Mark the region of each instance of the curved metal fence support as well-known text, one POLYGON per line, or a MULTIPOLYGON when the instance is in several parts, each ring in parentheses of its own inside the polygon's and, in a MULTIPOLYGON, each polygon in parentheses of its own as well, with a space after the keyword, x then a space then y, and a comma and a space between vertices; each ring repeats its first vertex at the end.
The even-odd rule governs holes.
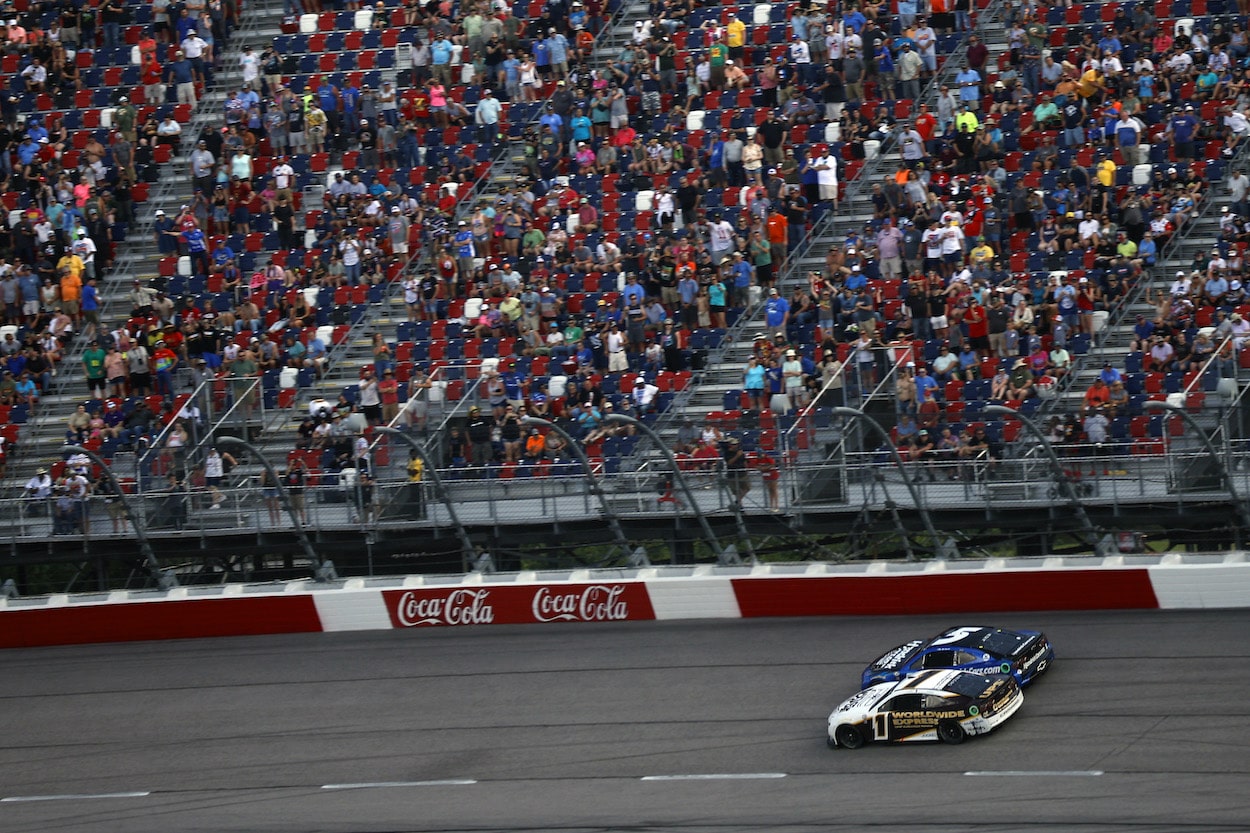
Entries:
POLYGON ((1084 530, 1088 543, 1097 550, 1099 546, 1099 536, 1088 515, 1067 471, 1062 464, 1052 444, 1043 431, 1032 421, 1013 409, 1000 405, 985 405, 984 413, 1017 418, 1030 433, 1042 446, 1053 469, 1057 483, 1063 495, 1071 505, 1081 526, 1084 530))
POLYGON ((590 490, 597 500, 624 557, 628 559, 632 555, 630 545, 617 516, 610 506, 598 477, 595 474, 589 460, 580 444, 560 426, 548 420, 532 416, 526 416, 520 421, 524 425, 545 428, 556 433, 563 439, 570 450, 577 458, 585 473, 590 490))
POLYGON ((1250 527, 1250 510, 1242 498, 1224 457, 1220 455, 1208 435, 1185 408, 1165 401, 1148 400, 1142 405, 1146 409, 1164 410, 1177 415, 1184 421, 1187 427, 1197 435, 1221 476, 1237 511, 1239 523, 1235 529, 1235 541, 1237 549, 1242 549, 1242 530, 1250 527))
POLYGON ((461 542, 462 554, 462 568, 467 572, 470 567, 470 560, 474 558, 475 552, 472 541, 459 517, 455 504, 446 488, 437 468, 424 446, 402 430, 386 426, 379 426, 374 428, 375 433, 397 438, 418 455, 424 465, 424 471, 428 476, 440 501, 444 503, 461 542))
POLYGON ((278 490, 281 503, 291 519, 298 539, 306 555, 313 564, 318 580, 325 580, 320 570, 329 563, 323 562, 308 537, 302 521, 279 474, 266 455, 251 443, 241 438, 231 435, 219 435, 216 441, 223 445, 234 445, 244 449, 261 463, 278 490))
POLYGON ((144 513, 136 514, 127 495, 107 462, 95 452, 81 446, 67 444, 63 449, 74 454, 82 454, 98 466, 109 481, 135 531, 135 535, 145 560, 160 589, 168 589, 179 586, 176 577, 171 573, 164 572, 160 566, 147 534, 147 519, 144 513))
POLYGON ((675 482, 682 491, 688 505, 695 514, 701 526, 706 540, 719 560, 724 556, 725 551, 706 518, 698 509, 693 493, 671 449, 662 440, 656 432, 643 422, 626 414, 614 413, 604 417, 604 423, 630 425, 647 436, 664 455, 671 468, 675 482))
POLYGON ((930 535, 934 554, 942 557, 959 557, 952 541, 943 541, 934 526, 929 512, 914 482, 888 432, 874 420, 862 411, 854 408, 837 406, 830 410, 833 414, 854 420, 867 426, 882 438, 894 464, 897 468, 919 514, 926 531, 930 535))

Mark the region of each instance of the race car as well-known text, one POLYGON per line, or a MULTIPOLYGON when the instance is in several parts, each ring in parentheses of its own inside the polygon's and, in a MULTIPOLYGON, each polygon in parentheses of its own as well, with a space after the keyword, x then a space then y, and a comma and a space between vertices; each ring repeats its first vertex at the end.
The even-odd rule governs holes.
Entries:
POLYGON ((881 682, 896 681, 912 673, 927 669, 950 668, 982 674, 1011 674, 1021 686, 1027 686, 1048 669, 1055 659, 1054 650, 1043 632, 1035 631, 1015 631, 982 626, 953 627, 928 640, 914 640, 884 653, 862 672, 861 688, 866 688, 881 682))
POLYGON ((966 737, 988 733, 1012 716, 1023 702, 1023 692, 1011 675, 984 675, 948 669, 923 671, 898 681, 881 683, 862 690, 838 706, 828 717, 827 743, 829 747, 855 749, 870 741, 916 741, 939 740, 952 744, 962 743, 966 737))

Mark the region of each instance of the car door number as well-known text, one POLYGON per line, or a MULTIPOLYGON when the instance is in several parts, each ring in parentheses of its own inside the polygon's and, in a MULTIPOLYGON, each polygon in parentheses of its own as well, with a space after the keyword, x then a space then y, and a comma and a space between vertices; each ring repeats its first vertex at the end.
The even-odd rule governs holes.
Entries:
POLYGON ((930 646, 944 645, 958 642, 982 630, 981 627, 970 626, 959 628, 946 635, 931 642, 930 646))
POLYGON ((872 723, 874 740, 888 740, 889 734, 889 715, 886 713, 879 713, 874 716, 872 723))

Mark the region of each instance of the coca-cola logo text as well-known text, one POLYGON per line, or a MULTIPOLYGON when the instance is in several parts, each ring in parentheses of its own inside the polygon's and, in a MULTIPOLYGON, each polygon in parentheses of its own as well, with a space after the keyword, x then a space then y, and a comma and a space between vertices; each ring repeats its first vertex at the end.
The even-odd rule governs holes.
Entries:
POLYGON ((546 586, 539 588, 533 598, 532 609, 535 620, 539 622, 566 621, 623 621, 629 618, 629 605, 623 598, 625 586, 592 585, 569 592, 561 592, 546 586))
POLYGON ((404 593, 400 598, 396 608, 396 616, 401 626, 490 624, 494 622, 494 609, 487 601, 491 591, 460 589, 452 591, 446 596, 421 596, 411 591, 404 593))
POLYGON ((654 619, 655 615, 646 586, 641 581, 592 584, 502 584, 489 587, 449 587, 383 591, 383 597, 393 626, 401 628, 490 624, 523 624, 565 622, 599 622, 654 619))

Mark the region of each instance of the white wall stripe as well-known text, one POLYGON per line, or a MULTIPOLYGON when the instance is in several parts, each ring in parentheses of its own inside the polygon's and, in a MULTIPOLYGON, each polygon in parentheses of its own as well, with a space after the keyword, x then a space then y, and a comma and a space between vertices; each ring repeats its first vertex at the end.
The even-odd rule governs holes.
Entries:
POLYGON ((392 625, 384 603, 381 589, 363 590, 334 590, 314 592, 313 597, 323 632, 331 632, 391 629, 392 625))

